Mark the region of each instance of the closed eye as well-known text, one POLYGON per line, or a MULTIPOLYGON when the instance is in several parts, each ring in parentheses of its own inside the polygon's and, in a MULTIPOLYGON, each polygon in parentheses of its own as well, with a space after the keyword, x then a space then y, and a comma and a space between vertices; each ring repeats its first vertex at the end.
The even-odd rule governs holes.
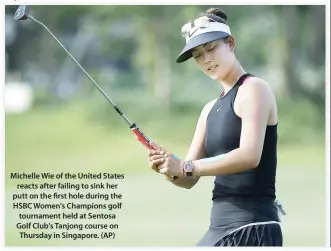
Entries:
POLYGON ((207 51, 211 51, 215 49, 216 46, 212 47, 212 48, 207 50, 207 51))
MULTIPOLYGON (((208 51, 212 51, 216 48, 216 44, 215 46, 209 49, 206 50, 208 51)), ((195 58, 199 58, 201 56, 199 55, 191 55, 195 58)))

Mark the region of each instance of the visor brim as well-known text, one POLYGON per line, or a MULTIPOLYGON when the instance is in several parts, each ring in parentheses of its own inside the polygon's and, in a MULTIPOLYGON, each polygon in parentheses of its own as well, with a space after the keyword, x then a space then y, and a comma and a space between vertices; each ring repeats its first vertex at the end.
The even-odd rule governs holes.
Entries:
POLYGON ((192 49, 201 45, 207 43, 223 38, 227 37, 230 35, 228 33, 217 31, 213 31, 215 32, 209 32, 201 34, 193 38, 187 43, 182 51, 179 55, 176 60, 177 63, 181 63, 191 58, 192 56, 191 51, 192 49))

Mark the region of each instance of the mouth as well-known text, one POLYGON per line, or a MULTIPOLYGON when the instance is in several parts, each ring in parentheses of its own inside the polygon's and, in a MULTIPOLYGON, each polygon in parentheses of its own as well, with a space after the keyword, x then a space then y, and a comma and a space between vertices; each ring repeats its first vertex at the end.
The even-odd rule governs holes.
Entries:
POLYGON ((214 71, 218 66, 219 65, 216 65, 208 67, 207 71, 214 71))

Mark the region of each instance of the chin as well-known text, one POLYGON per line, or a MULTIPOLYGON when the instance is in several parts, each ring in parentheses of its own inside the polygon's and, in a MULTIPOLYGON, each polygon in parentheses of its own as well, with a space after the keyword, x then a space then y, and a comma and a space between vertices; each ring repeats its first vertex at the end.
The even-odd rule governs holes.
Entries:
POLYGON ((212 80, 217 81, 221 79, 222 79, 222 78, 221 74, 212 74, 214 75, 209 75, 209 76, 212 80))
POLYGON ((213 75, 209 77, 211 78, 211 79, 215 81, 217 81, 219 79, 218 76, 213 75))

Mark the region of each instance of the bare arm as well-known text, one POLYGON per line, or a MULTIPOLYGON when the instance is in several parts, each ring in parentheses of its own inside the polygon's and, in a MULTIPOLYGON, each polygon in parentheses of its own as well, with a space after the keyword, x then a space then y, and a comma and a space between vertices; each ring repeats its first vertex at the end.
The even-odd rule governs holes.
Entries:
MULTIPOLYGON (((202 110, 196 126, 196 129, 190 146, 185 158, 186 161, 191 160, 198 160, 206 157, 205 149, 204 146, 206 127, 206 123, 207 117, 211 109, 217 100, 215 99, 206 104, 202 110)), ((190 189, 191 188, 198 182, 199 178, 200 177, 191 177, 183 176, 174 181, 170 181, 175 185, 184 188, 190 189)))
POLYGON ((193 161, 195 167, 194 176, 212 176, 237 173, 257 167, 260 161, 262 153, 266 129, 273 105, 274 99, 272 91, 264 81, 255 78, 250 80, 250 82, 242 86, 239 103, 238 104, 238 112, 242 120, 242 128, 239 148, 236 149, 224 155, 220 160, 212 162, 205 162, 197 160, 193 161))

